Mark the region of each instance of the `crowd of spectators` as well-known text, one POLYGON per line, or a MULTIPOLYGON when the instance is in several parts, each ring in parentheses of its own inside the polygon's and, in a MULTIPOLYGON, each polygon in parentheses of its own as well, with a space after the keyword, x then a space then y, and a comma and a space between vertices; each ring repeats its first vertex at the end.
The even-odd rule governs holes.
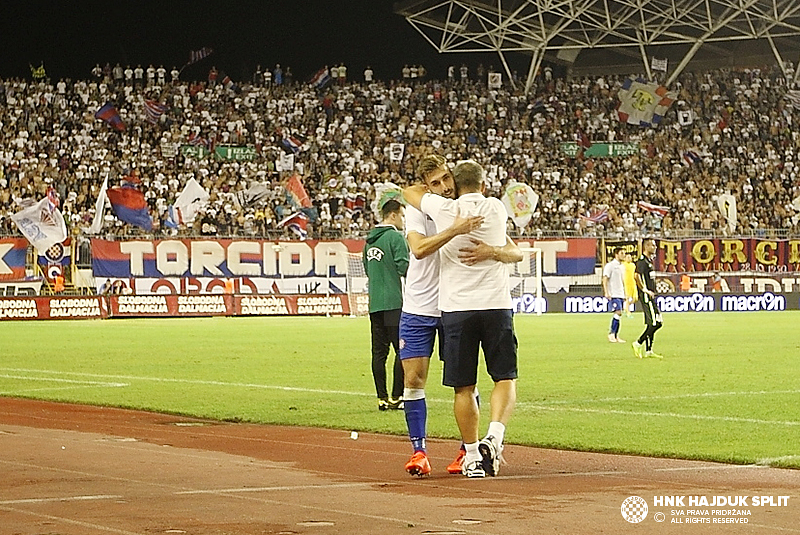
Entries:
MULTIPOLYGON (((510 230, 521 235, 592 234, 632 237, 654 232, 668 235, 687 229, 697 232, 738 233, 779 229, 792 234, 800 233, 800 180, 795 159, 800 150, 800 111, 783 99, 788 87, 778 67, 683 73, 672 88, 679 96, 659 126, 643 128, 622 123, 616 118, 617 94, 625 77, 611 76, 564 79, 541 75, 529 96, 507 83, 500 88, 487 88, 486 80, 454 75, 454 69, 442 80, 421 77, 384 81, 349 75, 321 88, 289 78, 262 83, 263 76, 236 83, 220 80, 187 82, 165 69, 129 78, 125 69, 101 69, 87 80, 30 81, 12 79, 0 80, 0 234, 17 234, 10 215, 19 210, 17 199, 43 197, 51 185, 60 194, 62 211, 74 235, 84 235, 93 218, 95 202, 106 175, 111 187, 134 172, 140 179, 158 233, 291 237, 291 231, 278 223, 296 210, 284 186, 288 177, 298 172, 312 201, 308 231, 311 238, 361 237, 376 221, 370 207, 378 184, 389 182, 402 186, 413 180, 417 160, 434 151, 453 161, 472 157, 488 170, 489 193, 500 197, 509 181, 527 182, 540 197, 537 209, 527 228, 510 230), (207 206, 190 228, 168 229, 164 224, 168 209, 190 178, 195 178, 211 195, 207 206), (633 142, 639 149, 629 156, 598 158, 567 155, 560 145, 587 138, 594 143, 633 142), (730 230, 717 205, 717 196, 730 192, 738 201, 737 229, 730 230), (119 132, 93 116, 108 101, 115 105, 126 128, 119 132), (213 150, 225 146, 251 147, 249 160, 216 159, 213 150), (167 111, 153 124, 143 106, 146 99, 166 104, 167 111), (636 207, 639 200, 670 208, 664 219, 636 207), (256 203, 241 202, 255 189, 267 190, 256 203), (607 207, 608 219, 597 224, 588 217, 607 207), (691 109, 680 125, 676 113, 691 109), (403 143, 402 157, 397 161, 397 143, 403 143), (213 149, 204 157, 199 147, 213 149), (187 156, 181 148, 194 147, 187 156)), ((103 233, 120 235, 144 232, 118 221, 107 208, 103 233)))

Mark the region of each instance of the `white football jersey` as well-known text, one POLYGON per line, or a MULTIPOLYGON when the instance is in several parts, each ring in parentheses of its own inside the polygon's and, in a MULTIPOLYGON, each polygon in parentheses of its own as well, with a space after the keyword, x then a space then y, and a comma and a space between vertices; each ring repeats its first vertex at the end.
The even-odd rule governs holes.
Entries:
MULTIPOLYGON (((409 256, 409 261, 403 298, 403 311, 412 314, 433 317, 440 317, 441 313, 438 307, 439 293, 439 251, 421 259, 416 258, 412 252, 409 256)), ((433 236, 438 232, 433 220, 412 206, 408 205, 405 211, 405 228, 406 236, 411 232, 415 232, 425 237, 433 236)))

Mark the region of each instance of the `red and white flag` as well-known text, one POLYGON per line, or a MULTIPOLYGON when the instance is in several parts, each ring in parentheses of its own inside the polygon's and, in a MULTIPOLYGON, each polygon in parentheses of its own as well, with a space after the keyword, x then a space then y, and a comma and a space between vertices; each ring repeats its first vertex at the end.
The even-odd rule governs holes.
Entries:
POLYGON ((298 236, 299 239, 304 240, 308 237, 307 227, 309 219, 306 215, 301 212, 295 212, 282 220, 278 223, 278 227, 281 228, 287 227, 298 236))
POLYGON ((647 211, 656 215, 661 218, 665 217, 667 213, 671 212, 671 208, 657 205, 653 204, 643 201, 638 201, 637 206, 641 209, 647 211))
POLYGON ((146 117, 149 122, 153 124, 157 123, 161 116, 168 110, 169 107, 154 100, 146 99, 144 101, 144 109, 146 117))

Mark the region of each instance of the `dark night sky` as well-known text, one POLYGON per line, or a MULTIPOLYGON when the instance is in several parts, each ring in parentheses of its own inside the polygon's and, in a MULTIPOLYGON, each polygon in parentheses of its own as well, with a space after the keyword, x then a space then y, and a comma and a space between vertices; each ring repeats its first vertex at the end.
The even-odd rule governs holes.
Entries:
POLYGON ((163 64, 167 69, 185 64, 190 50, 208 46, 214 49, 214 55, 186 70, 184 78, 203 78, 212 64, 238 81, 249 77, 257 64, 274 67, 275 63, 291 67, 296 77, 305 78, 324 65, 343 62, 348 66, 350 78, 360 79, 366 65, 371 65, 377 78, 399 78, 402 66, 407 63, 424 64, 432 77, 444 77, 447 65, 465 62, 474 69, 478 62, 499 63, 494 55, 439 54, 401 17, 393 14, 393 2, 385 0, 195 0, 129 1, 21 0, 5 5, 0 27, 0 77, 30 77, 29 62, 37 66, 43 60, 49 78, 88 78, 94 64, 116 63, 146 66, 163 64))

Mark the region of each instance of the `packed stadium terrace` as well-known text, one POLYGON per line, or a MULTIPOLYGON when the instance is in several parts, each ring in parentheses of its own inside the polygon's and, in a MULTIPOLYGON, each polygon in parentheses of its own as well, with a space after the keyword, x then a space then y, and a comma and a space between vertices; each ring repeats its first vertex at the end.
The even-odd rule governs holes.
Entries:
MULTIPOLYGON (((315 207, 308 229, 310 238, 360 237, 375 222, 369 208, 376 184, 386 181, 402 185, 414 180, 413 169, 421 156, 435 152, 453 160, 473 158, 487 168, 492 194, 500 196, 509 180, 528 183, 541 197, 534 217, 521 235, 597 235, 633 237, 655 232, 662 235, 730 233, 717 205, 717 196, 729 191, 738 201, 738 233, 797 235, 800 231, 800 182, 795 160, 800 148, 800 113, 783 99, 787 86, 777 67, 685 73, 672 88, 679 96, 657 128, 644 128, 621 123, 616 115, 617 93, 625 77, 540 79, 528 98, 508 87, 490 90, 482 80, 425 80, 332 84, 321 89, 306 83, 277 85, 192 82, 127 84, 105 79, 32 83, 13 79, 0 82, 0 235, 19 234, 9 216, 20 209, 15 200, 28 197, 41 198, 52 185, 61 197, 61 208, 74 235, 84 235, 93 217, 95 202, 105 175, 112 186, 131 174, 138 176, 155 222, 155 234, 295 237, 278 222, 293 211, 282 184, 291 173, 275 169, 286 147, 294 151, 294 164, 315 207), (168 229, 162 224, 169 207, 192 176, 211 194, 209 205, 190 228, 168 229), (633 155, 611 158, 567 156, 560 144, 588 138, 595 144, 632 141, 638 148, 633 155), (226 160, 182 156, 181 147, 211 145, 255 148, 253 160, 226 160), (95 112, 107 102, 115 104, 125 128, 122 132, 95 118, 95 112), (259 203, 239 207, 234 198, 259 183, 268 190, 259 203), (159 101, 168 108, 153 124, 142 106, 146 100, 159 101), (663 219, 636 207, 639 200, 671 208, 663 219), (392 162, 391 143, 405 143, 402 163, 392 162), (598 223, 588 217, 607 206, 609 219, 598 223), (678 111, 693 110, 680 121, 678 111), (294 146, 282 143, 292 136, 294 146), (362 196, 366 210, 358 210, 362 196)), ((107 208, 103 236, 139 234, 143 231, 118 221, 107 208)))

